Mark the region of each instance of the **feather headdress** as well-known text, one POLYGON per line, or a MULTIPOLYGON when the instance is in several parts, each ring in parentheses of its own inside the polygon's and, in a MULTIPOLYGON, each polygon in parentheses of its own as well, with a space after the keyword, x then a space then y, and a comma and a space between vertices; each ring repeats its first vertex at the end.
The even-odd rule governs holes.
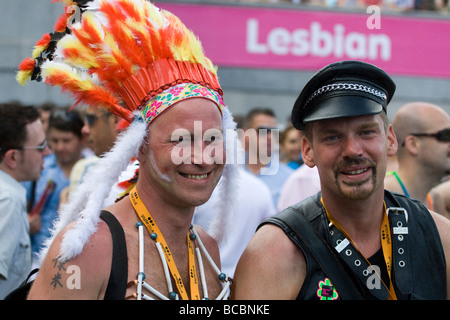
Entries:
MULTIPOLYGON (((79 254, 95 230, 104 202, 99 200, 107 198, 112 186, 132 158, 137 156, 138 151, 146 136, 148 124, 166 109, 185 98, 198 97, 209 99, 217 105, 223 116, 223 130, 234 129, 235 124, 229 111, 224 104, 215 66, 205 55, 199 39, 174 15, 144 0, 63 0, 65 12, 56 22, 54 32, 45 35, 36 44, 31 58, 27 58, 20 64, 16 79, 22 84, 29 80, 43 81, 51 86, 58 86, 75 98, 75 105, 80 104, 103 108, 131 123, 120 135, 111 151, 103 156, 97 163, 95 169, 74 192, 69 203, 63 207, 46 247, 41 253, 41 258, 45 255, 54 237, 69 223, 76 221, 75 226, 66 233, 61 245, 61 259, 68 259, 79 254), (78 20, 69 13, 75 11, 81 13, 78 20)), ((232 211, 231 204, 237 189, 228 182, 224 190, 227 198, 217 216, 223 220, 232 211)), ((234 166, 225 163, 224 181, 236 179, 234 166)), ((222 228, 215 237, 220 241, 224 233, 222 228)), ((235 143, 227 143, 227 147, 235 148, 235 143)))
POLYGON ((43 80, 53 86, 59 86, 74 97, 78 103, 102 107, 130 122, 134 110, 141 108, 154 96, 179 83, 196 83, 223 94, 217 78, 216 69, 211 62, 204 54, 200 41, 176 16, 167 11, 159 9, 147 1, 115 0, 110 1, 97 0, 93 1, 63 1, 67 8, 65 12, 70 12, 72 7, 79 8, 81 21, 70 22, 70 29, 66 23, 73 18, 66 13, 57 20, 54 33, 45 35, 37 42, 31 58, 27 58, 20 64, 17 76, 18 81, 23 84, 29 79, 43 80))

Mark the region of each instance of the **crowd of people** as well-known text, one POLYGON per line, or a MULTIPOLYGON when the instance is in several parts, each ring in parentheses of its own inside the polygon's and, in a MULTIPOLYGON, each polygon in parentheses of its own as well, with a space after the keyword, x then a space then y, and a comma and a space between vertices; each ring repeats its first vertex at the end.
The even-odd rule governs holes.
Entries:
MULTIPOLYGON (((357 61, 340 61, 318 71, 301 91, 292 109, 291 124, 278 123, 274 108, 258 107, 243 115, 233 115, 224 103, 215 68, 204 55, 199 41, 173 14, 158 10, 148 1, 114 0, 92 8, 81 3, 86 18, 68 38, 58 34, 52 45, 41 50, 48 55, 22 62, 18 79, 32 79, 43 72, 46 82, 70 92, 90 107, 70 109, 48 105, 35 107, 14 103, 0 103, 0 298, 16 296, 21 283, 35 266, 39 268, 37 276, 25 295, 30 299, 258 299, 445 299, 450 293, 450 266, 444 262, 450 258, 449 184, 450 164, 450 116, 441 107, 425 102, 408 103, 399 110, 390 123, 386 111, 397 87, 389 75, 374 65, 357 61), (373 267, 383 287, 368 285, 373 267), (122 97, 120 103, 110 94, 113 90, 122 97), (84 52, 81 60, 74 52, 84 52)), ((69 29, 60 26, 63 34, 69 29)))

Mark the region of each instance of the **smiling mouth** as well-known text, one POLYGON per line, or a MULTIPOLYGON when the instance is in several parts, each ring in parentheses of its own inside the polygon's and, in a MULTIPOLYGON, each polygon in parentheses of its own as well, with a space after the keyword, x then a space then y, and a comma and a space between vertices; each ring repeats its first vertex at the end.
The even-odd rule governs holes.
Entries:
POLYGON ((199 175, 191 174, 180 173, 180 175, 181 175, 186 178, 196 180, 200 180, 204 179, 208 177, 208 174, 207 173, 199 175))
POLYGON ((369 168, 365 168, 361 169, 355 170, 344 172, 342 172, 343 174, 348 175, 357 175, 365 172, 369 170, 369 168))

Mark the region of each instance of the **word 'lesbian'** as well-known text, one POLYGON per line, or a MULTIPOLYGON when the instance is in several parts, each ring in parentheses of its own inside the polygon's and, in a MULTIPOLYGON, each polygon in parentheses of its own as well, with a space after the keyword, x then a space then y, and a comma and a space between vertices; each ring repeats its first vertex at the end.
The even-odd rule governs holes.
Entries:
POLYGON ((356 32, 352 32, 346 33, 344 25, 338 23, 333 26, 332 30, 325 30, 319 22, 312 22, 308 28, 300 28, 291 31, 285 28, 277 27, 270 30, 265 36, 260 34, 258 19, 252 19, 247 20, 246 41, 246 47, 248 52, 254 54, 266 54, 270 53, 278 55, 284 55, 326 57, 361 59, 378 60, 390 60, 391 56, 391 41, 388 35, 380 33, 372 33, 368 34, 356 32))

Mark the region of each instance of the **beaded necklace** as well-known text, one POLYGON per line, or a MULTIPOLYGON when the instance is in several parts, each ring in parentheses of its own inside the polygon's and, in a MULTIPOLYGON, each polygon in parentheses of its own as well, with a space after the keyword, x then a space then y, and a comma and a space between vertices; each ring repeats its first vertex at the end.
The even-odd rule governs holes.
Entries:
MULTIPOLYGON (((145 289, 159 298, 163 300, 178 300, 180 295, 182 300, 186 300, 190 299, 188 295, 169 248, 161 232, 146 207, 140 199, 135 186, 129 194, 131 202, 140 220, 136 225, 139 233, 139 270, 137 278, 134 282, 137 287, 137 291, 133 296, 139 300, 143 299, 152 300, 153 298, 144 293, 142 289, 145 289), (167 286, 169 293, 168 298, 145 282, 144 263, 144 225, 150 234, 150 238, 155 241, 155 245, 158 251, 164 270, 167 286), (174 280, 179 294, 173 290, 171 275, 174 280)), ((197 257, 200 276, 204 296, 203 299, 208 301, 208 291, 204 272, 202 254, 203 253, 217 274, 218 278, 222 285, 222 290, 216 300, 227 299, 229 295, 230 282, 225 274, 220 271, 205 248, 193 225, 192 224, 187 235, 186 240, 188 248, 188 255, 190 290, 190 295, 192 300, 200 300, 200 293, 195 261, 195 257, 197 257), (192 241, 196 241, 198 245, 195 250, 192 241)))

